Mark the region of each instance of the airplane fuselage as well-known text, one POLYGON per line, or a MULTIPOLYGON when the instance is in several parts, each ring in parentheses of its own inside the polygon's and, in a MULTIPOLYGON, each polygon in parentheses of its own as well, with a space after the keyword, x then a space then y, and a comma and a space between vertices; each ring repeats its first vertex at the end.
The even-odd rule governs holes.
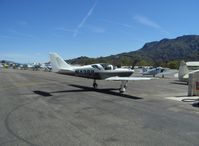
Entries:
POLYGON ((154 76, 160 73, 163 73, 164 71, 165 70, 161 67, 156 67, 158 68, 147 69, 149 70, 145 69, 147 70, 143 69, 143 73, 141 74, 146 75, 153 75, 154 76))
POLYGON ((71 70, 59 70, 58 73, 68 75, 76 76, 86 78, 92 79, 101 80, 111 77, 115 76, 122 77, 128 77, 132 75, 134 71, 135 70, 128 69, 124 69, 118 68, 120 69, 106 68, 104 67, 100 64, 95 64, 91 65, 84 66, 78 67, 76 67, 71 70))

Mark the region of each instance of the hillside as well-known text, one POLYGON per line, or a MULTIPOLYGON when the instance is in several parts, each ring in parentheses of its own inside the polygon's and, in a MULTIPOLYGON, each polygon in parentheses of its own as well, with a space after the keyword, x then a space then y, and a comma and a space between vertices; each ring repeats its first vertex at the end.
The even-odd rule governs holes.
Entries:
POLYGON ((67 60, 68 61, 73 64, 89 64, 99 62, 110 63, 118 66, 125 65, 144 65, 165 66, 175 68, 177 67, 180 60, 190 61, 199 60, 199 35, 188 35, 184 36, 178 37, 174 39, 163 39, 159 41, 150 42, 145 44, 142 48, 136 51, 114 55, 109 56, 105 57, 96 58, 80 57, 75 59, 67 60))

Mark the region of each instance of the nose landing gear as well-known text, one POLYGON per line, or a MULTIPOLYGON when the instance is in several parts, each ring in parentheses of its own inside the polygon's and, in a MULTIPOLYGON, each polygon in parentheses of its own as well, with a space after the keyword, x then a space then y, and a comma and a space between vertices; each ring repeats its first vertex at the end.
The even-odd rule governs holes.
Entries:
POLYGON ((122 83, 121 83, 119 91, 121 94, 125 92, 126 90, 128 81, 122 81, 122 83))
POLYGON ((96 80, 94 80, 93 83, 93 88, 96 89, 97 89, 98 85, 96 82, 96 80))

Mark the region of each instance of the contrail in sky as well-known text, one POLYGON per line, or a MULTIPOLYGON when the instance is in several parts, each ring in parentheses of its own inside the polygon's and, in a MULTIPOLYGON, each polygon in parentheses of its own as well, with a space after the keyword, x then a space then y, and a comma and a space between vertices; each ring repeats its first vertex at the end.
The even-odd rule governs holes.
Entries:
POLYGON ((134 20, 135 20, 141 24, 145 25, 146 26, 152 27, 157 29, 161 28, 161 26, 155 22, 144 16, 138 15, 137 14, 134 18, 134 20))
POLYGON ((73 32, 73 37, 76 37, 78 33, 80 28, 84 25, 88 18, 93 12, 93 11, 95 8, 97 4, 97 1, 96 1, 89 10, 88 12, 84 17, 77 27, 74 33, 73 32))

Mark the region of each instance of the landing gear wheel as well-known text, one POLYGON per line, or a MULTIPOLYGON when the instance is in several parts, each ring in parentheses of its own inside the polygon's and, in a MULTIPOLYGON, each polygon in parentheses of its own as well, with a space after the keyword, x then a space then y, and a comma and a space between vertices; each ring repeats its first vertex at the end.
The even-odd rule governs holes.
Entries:
POLYGON ((120 89, 119 93, 122 94, 125 92, 121 90, 120 89))
POLYGON ((97 84, 95 79, 94 78, 93 85, 93 86, 95 90, 98 86, 98 84, 97 84))
POLYGON ((129 81, 122 81, 122 83, 121 83, 119 91, 120 93, 121 94, 125 92, 127 87, 127 82, 129 81))
POLYGON ((97 83, 93 83, 94 90, 95 89, 99 86, 98 85, 97 83))
POLYGON ((126 89, 124 88, 120 88, 119 90, 120 94, 123 94, 124 93, 126 89))

